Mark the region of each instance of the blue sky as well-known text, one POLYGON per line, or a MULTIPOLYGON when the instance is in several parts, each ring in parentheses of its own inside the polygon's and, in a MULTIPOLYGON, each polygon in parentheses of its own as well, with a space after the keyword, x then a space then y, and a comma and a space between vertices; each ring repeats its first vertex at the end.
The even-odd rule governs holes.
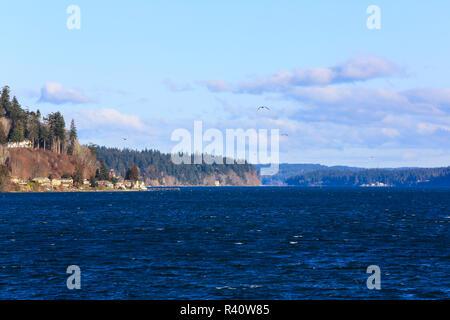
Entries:
POLYGON ((450 164, 450 44, 448 40, 450 3, 446 1, 413 2, 409 1, 361 1, 138 1, 30 1, 3 3, 0 18, 2 44, 0 64, 1 85, 9 85, 23 105, 46 113, 59 110, 65 115, 67 124, 74 117, 79 129, 80 140, 110 146, 160 149, 167 152, 176 144, 169 138, 176 127, 192 130, 194 120, 204 120, 204 128, 277 128, 289 135, 280 141, 281 162, 353 165, 372 167, 423 166, 445 166, 450 164), (66 8, 73 3, 81 8, 81 30, 68 30, 66 8), (381 30, 369 30, 366 26, 368 5, 378 5, 381 9, 381 30), (255 112, 259 105, 270 105, 270 112, 255 112))

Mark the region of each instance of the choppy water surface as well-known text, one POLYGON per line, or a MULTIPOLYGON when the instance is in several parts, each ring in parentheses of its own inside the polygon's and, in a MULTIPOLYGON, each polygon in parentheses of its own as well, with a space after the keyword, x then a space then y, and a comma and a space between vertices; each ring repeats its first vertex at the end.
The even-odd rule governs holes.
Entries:
POLYGON ((267 188, 183 188, 179 191, 98 193, 0 194, 0 298, 63 299, 348 299, 354 298, 371 299, 389 298, 402 299, 450 299, 450 258, 449 251, 450 190, 267 188), (81 268, 82 290, 68 290, 66 286, 66 267, 77 264, 81 268), (366 286, 366 267, 377 264, 381 269, 381 290, 368 290, 366 286))

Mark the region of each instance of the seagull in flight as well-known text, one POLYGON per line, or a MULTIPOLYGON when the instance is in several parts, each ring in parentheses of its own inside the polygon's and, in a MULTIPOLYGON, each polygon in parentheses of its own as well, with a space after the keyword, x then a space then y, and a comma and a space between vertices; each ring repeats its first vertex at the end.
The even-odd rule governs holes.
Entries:
POLYGON ((280 135, 282 136, 288 136, 288 134, 287 133, 283 133, 283 134, 280 135))
POLYGON ((269 110, 271 109, 265 106, 261 106, 259 107, 258 107, 257 111, 258 109, 258 111, 262 109, 266 109, 269 110))
POLYGON ((121 138, 125 141, 128 139, 126 138, 121 138))

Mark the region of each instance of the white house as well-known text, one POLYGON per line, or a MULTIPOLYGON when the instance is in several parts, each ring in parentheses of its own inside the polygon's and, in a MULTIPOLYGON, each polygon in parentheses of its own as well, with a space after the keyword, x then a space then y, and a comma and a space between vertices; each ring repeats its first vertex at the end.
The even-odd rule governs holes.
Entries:
POLYGON ((8 142, 6 146, 7 146, 8 149, 15 148, 27 148, 31 149, 33 146, 31 141, 29 140, 25 140, 21 142, 8 142))

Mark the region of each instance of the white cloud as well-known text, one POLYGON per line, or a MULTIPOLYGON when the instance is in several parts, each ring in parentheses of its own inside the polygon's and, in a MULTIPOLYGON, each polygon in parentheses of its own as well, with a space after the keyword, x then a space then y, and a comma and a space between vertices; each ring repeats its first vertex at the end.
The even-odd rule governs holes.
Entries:
POLYGON ((81 92, 74 89, 64 88, 62 84, 54 82, 47 82, 41 90, 41 94, 39 102, 45 102, 55 104, 63 104, 68 103, 79 104, 91 102, 91 100, 81 92))
POLYGON ((97 129, 100 127, 108 129, 125 129, 133 131, 149 131, 150 129, 142 122, 138 116, 134 115, 124 114, 114 109, 108 108, 104 108, 99 110, 88 110, 77 113, 76 117, 79 124, 80 129, 85 130, 90 130, 97 129))
POLYGON ((385 59, 375 56, 366 56, 350 60, 341 65, 334 67, 336 76, 333 80, 336 82, 344 82, 363 81, 378 78, 389 77, 401 73, 401 69, 393 63, 385 59))
POLYGON ((420 134, 426 135, 433 134, 437 131, 439 130, 448 132, 449 134, 450 132, 450 125, 446 125, 431 123, 429 123, 421 122, 417 124, 417 132, 420 134))
POLYGON ((229 84, 221 80, 212 80, 208 81, 201 81, 200 83, 206 86, 210 91, 215 92, 219 92, 230 91, 230 89, 231 89, 229 84))
POLYGON ((413 89, 405 91, 397 91, 392 89, 380 88, 350 87, 332 86, 327 86, 323 87, 298 87, 290 91, 284 93, 284 97, 294 99, 301 102, 324 107, 341 107, 350 108, 351 112, 355 112, 355 108, 372 112, 381 111, 379 110, 407 113, 421 113, 444 114, 445 110, 441 106, 446 104, 447 100, 447 93, 449 89, 413 89))
POLYGON ((419 88, 415 89, 404 91, 404 95, 414 102, 419 103, 423 103, 432 104, 438 106, 446 107, 450 107, 450 88, 419 88))
POLYGON ((232 91, 236 93, 244 93, 259 94, 267 92, 272 92, 288 90, 298 87, 319 86, 355 82, 367 81, 372 79, 381 78, 402 74, 402 70, 393 63, 383 58, 372 56, 365 56, 350 60, 344 63, 331 67, 321 67, 299 68, 292 71, 281 71, 272 75, 260 77, 250 81, 244 81, 234 86, 220 80, 206 81, 202 82, 209 90, 215 92, 228 91, 232 91))

